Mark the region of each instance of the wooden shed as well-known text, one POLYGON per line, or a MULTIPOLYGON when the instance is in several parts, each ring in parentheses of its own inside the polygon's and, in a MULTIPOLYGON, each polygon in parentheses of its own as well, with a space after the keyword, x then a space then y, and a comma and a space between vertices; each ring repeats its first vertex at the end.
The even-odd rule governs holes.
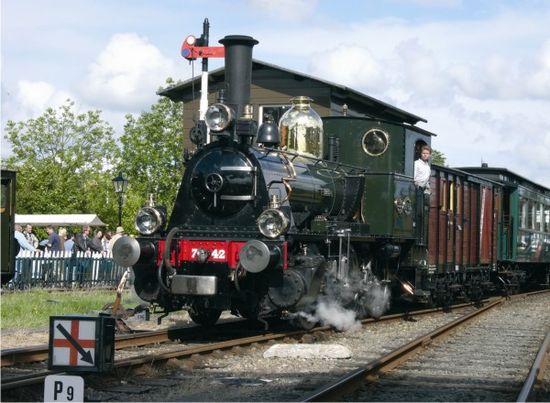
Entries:
MULTIPOLYGON (((343 115, 344 105, 347 105, 347 115, 353 116, 371 117, 414 125, 420 121, 426 123, 425 119, 342 85, 337 84, 261 61, 253 59, 252 69, 251 103, 254 107, 255 117, 261 124, 264 114, 271 113, 277 122, 281 116, 290 106, 290 98, 297 96, 304 95, 313 99, 312 106, 321 117, 343 115)), ((167 97, 176 102, 183 102, 184 114, 183 128, 184 132, 184 148, 194 148, 187 135, 194 123, 193 118, 198 118, 200 94, 200 75, 194 78, 159 91, 159 95, 167 97)), ((219 68, 209 73, 209 91, 208 100, 209 104, 216 101, 218 90, 223 88, 225 68, 219 68)))

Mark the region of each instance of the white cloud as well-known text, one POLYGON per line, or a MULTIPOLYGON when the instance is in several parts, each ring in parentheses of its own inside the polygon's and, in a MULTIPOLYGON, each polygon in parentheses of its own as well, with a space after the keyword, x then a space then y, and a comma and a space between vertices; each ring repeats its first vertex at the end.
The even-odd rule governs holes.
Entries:
POLYGON ((428 48, 422 45, 417 38, 412 38, 398 44, 395 49, 395 53, 398 61, 398 69, 391 68, 393 74, 400 78, 396 81, 396 85, 406 92, 410 92, 410 96, 427 103, 440 102, 448 98, 450 91, 450 81, 448 75, 432 51, 428 48))
POLYGON ((36 115, 43 112, 49 106, 53 107, 58 106, 66 101, 71 96, 67 92, 56 90, 53 85, 45 82, 34 82, 26 80, 20 80, 18 83, 18 87, 17 98, 23 108, 29 111, 32 116, 36 115))
POLYGON ((14 101, 3 103, 3 108, 7 107, 6 111, 12 120, 19 120, 31 117, 36 117, 44 112, 47 107, 51 107, 55 108, 63 104, 68 99, 75 99, 70 93, 63 90, 56 89, 52 84, 42 81, 18 80, 14 101))
POLYGON ((271 0, 249 0, 248 3, 260 13, 263 15, 285 21, 299 22, 304 20, 312 15, 317 5, 317 0, 279 0, 275 1, 271 0))
MULTIPOLYGON (((69 93, 62 90, 56 89, 54 85, 44 81, 19 80, 16 84, 16 88, 11 92, 6 88, 2 87, 2 130, 4 130, 8 120, 17 121, 22 121, 42 115, 48 107, 56 108, 62 105, 69 99, 74 100, 74 97, 69 93)), ((4 131, 1 139, 1 159, 5 158, 9 156, 11 152, 11 145, 4 138, 4 131)))
POLYGON ((380 64, 373 56, 369 49, 359 46, 340 45, 325 52, 312 54, 309 64, 309 73, 317 77, 327 79, 337 83, 355 88, 361 87, 370 91, 378 91, 387 86, 387 79, 384 75, 383 68, 380 64))
POLYGON ((462 0, 408 0, 411 2, 422 6, 431 7, 456 7, 462 4, 462 0))
MULTIPOLYGON (((550 103, 530 100, 479 100, 463 97, 458 97, 452 104, 425 107, 418 111, 420 115, 429 118, 427 129, 438 134, 432 141, 432 146, 445 154, 449 165, 454 167, 467 166, 479 166, 482 161, 493 167, 505 168, 550 188, 550 133, 546 111, 550 109, 550 103)), ((411 110, 410 104, 406 104, 405 109, 411 110)))
POLYGON ((550 38, 543 45, 537 56, 537 63, 535 72, 526 80, 526 87, 533 96, 543 98, 550 99, 550 38))
POLYGON ((146 107, 155 101, 155 93, 159 87, 163 85, 166 78, 170 76, 174 77, 177 73, 177 68, 174 62, 166 57, 153 45, 145 38, 132 33, 114 35, 89 69, 89 73, 85 79, 80 91, 86 102, 98 105, 106 105, 112 108, 128 111, 146 107))

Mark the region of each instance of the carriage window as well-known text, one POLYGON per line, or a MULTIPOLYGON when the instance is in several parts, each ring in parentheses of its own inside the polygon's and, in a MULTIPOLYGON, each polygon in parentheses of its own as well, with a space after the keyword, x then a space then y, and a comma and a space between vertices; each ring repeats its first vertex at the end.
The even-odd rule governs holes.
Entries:
POLYGON ((534 226, 535 204, 533 201, 529 201, 528 204, 527 226, 527 228, 532 229, 536 228, 534 226))
POLYGON ((455 187, 454 182, 452 182, 450 183, 449 194, 449 209, 450 211, 454 211, 454 199, 455 187))
POLYGON ((535 220, 535 229, 538 231, 542 231, 544 230, 543 226, 543 222, 542 217, 543 219, 543 213, 544 213, 542 204, 538 203, 537 205, 536 203, 535 220))
POLYGON ((456 210, 457 214, 462 214, 462 186, 460 186, 460 183, 457 183, 456 186, 456 210))
POLYGON ((447 202, 448 198, 447 189, 447 183, 446 179, 441 178, 440 181, 440 185, 439 200, 441 208, 440 207, 441 211, 446 211, 447 209, 447 202))
POLYGON ((548 233, 550 233, 550 207, 546 206, 544 206, 544 231, 548 233))
POLYGON ((521 201, 520 199, 519 216, 520 228, 526 228, 527 222, 527 210, 528 204, 526 200, 522 199, 521 201))

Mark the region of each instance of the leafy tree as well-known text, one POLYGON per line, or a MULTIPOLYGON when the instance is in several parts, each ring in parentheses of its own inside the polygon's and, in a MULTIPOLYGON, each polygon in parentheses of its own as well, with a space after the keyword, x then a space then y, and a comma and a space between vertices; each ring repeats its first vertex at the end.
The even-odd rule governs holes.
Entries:
POLYGON ((446 162, 446 156, 441 152, 435 149, 432 149, 431 160, 431 162, 437 165, 444 166, 445 166, 446 162))
MULTIPOLYGON (((118 170, 126 175, 129 180, 129 188, 124 209, 132 213, 132 217, 126 217, 133 221, 133 215, 148 199, 148 194, 153 193, 157 204, 164 204, 170 213, 184 172, 183 157, 183 140, 182 133, 183 109, 180 103, 176 103, 165 97, 160 97, 156 103, 152 105, 150 110, 142 112, 138 118, 128 114, 123 134, 120 139, 121 147, 118 170)), ((167 83, 172 84, 170 78, 167 83)), ((126 225, 133 225, 129 221, 126 225)))
POLYGON ((18 122, 8 121, 5 130, 5 137, 12 145, 12 155, 5 160, 6 167, 18 170, 17 191, 17 213, 27 214, 96 213, 106 222, 116 222, 116 206, 110 180, 112 175, 110 158, 114 157, 117 148, 113 139, 113 130, 100 116, 100 111, 89 111, 78 115, 74 110, 74 102, 68 100, 57 109, 49 108, 39 117, 18 122))

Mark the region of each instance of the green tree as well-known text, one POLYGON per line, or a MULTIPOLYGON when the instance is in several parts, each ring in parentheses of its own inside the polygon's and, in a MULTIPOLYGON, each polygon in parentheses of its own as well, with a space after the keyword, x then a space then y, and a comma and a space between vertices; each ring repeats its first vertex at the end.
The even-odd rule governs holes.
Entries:
MULTIPOLYGON (((121 147, 118 170, 126 175, 129 180, 129 188, 125 203, 124 210, 130 212, 131 217, 126 216, 125 225, 133 225, 133 218, 135 213, 147 200, 150 193, 154 194, 156 203, 165 205, 170 214, 184 171, 183 158, 183 109, 181 103, 176 103, 165 97, 160 97, 156 103, 152 105, 150 110, 142 112, 137 118, 131 115, 126 116, 127 121, 124 128, 124 134, 120 137, 121 147)), ((173 82, 167 79, 168 84, 173 82)))
POLYGON ((49 108, 39 117, 18 122, 8 121, 5 130, 5 138, 11 143, 12 153, 5 161, 6 167, 18 170, 17 191, 17 212, 23 214, 47 213, 51 214, 72 213, 96 213, 106 222, 116 222, 116 206, 111 184, 111 158, 116 155, 116 145, 113 138, 113 130, 100 116, 100 111, 89 111, 79 114, 74 111, 74 102, 68 100, 57 109, 49 108))
POLYGON ((446 156, 441 152, 435 149, 432 150, 431 158, 431 162, 437 165, 444 166, 445 166, 446 162, 446 156))

